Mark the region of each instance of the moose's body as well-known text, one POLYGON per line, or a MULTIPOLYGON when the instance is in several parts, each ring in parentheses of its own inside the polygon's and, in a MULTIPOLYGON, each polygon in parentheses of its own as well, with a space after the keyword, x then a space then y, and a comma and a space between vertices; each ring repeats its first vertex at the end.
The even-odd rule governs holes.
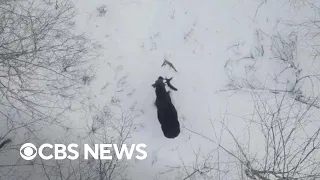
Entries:
POLYGON ((178 115, 176 109, 172 103, 171 98, 169 92, 166 91, 165 85, 163 82, 163 78, 161 77, 152 85, 155 89, 156 95, 156 99, 155 104, 157 108, 157 116, 159 121, 161 125, 161 128, 163 132, 165 137, 169 138, 173 138, 177 137, 180 133, 180 125, 178 119, 178 115))

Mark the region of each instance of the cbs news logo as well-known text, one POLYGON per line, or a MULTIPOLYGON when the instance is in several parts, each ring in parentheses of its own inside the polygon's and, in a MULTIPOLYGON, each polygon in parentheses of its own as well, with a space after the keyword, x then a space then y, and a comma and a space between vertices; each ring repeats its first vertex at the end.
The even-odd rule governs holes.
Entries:
MULTIPOLYGON (((26 143, 21 146, 20 150, 20 154, 23 159, 28 160, 33 160, 38 154, 41 158, 45 160, 49 160, 53 158, 56 160, 62 160, 67 158, 71 160, 76 160, 79 156, 79 152, 75 149, 79 146, 76 144, 70 144, 67 146, 63 144, 56 144, 52 145, 47 143, 41 145, 38 150, 35 145, 31 143, 26 143), (54 153, 50 155, 44 155, 43 152, 44 148, 54 149, 54 153), (65 152, 68 151, 69 155, 65 152)), ((147 145, 143 144, 132 144, 129 152, 127 147, 124 143, 120 149, 119 149, 117 144, 96 144, 93 150, 88 144, 84 144, 84 159, 88 159, 89 153, 95 159, 112 159, 112 155, 106 155, 111 152, 107 148, 113 147, 117 158, 121 160, 125 152, 127 159, 131 159, 134 150, 143 155, 136 155, 135 157, 140 160, 147 159, 147 152, 143 150, 147 145)))

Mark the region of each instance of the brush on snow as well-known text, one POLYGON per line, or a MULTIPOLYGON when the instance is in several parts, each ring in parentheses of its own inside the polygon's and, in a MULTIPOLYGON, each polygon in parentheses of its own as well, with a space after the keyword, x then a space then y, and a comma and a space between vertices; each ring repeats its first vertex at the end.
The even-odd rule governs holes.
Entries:
POLYGON ((1 149, 7 144, 11 142, 11 140, 9 139, 7 139, 0 144, 0 149, 1 149))

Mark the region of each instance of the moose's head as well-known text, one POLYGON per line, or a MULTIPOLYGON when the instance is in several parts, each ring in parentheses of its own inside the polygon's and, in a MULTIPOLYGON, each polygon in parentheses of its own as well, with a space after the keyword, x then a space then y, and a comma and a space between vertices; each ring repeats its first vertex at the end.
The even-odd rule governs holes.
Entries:
POLYGON ((159 76, 157 82, 156 80, 154 84, 151 85, 155 88, 162 87, 163 86, 164 88, 165 85, 163 81, 165 79, 161 76, 159 76))

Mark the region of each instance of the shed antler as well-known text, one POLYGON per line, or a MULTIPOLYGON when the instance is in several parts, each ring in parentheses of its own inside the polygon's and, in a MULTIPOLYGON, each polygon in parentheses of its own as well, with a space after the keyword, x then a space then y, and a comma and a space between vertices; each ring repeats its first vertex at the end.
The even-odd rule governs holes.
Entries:
MULTIPOLYGON (((174 67, 172 63, 167 60, 167 57, 165 53, 164 57, 164 61, 161 67, 166 66, 164 65, 168 65, 177 72, 176 68, 174 67)), ((170 53, 170 55, 169 58, 171 55, 170 53)))

